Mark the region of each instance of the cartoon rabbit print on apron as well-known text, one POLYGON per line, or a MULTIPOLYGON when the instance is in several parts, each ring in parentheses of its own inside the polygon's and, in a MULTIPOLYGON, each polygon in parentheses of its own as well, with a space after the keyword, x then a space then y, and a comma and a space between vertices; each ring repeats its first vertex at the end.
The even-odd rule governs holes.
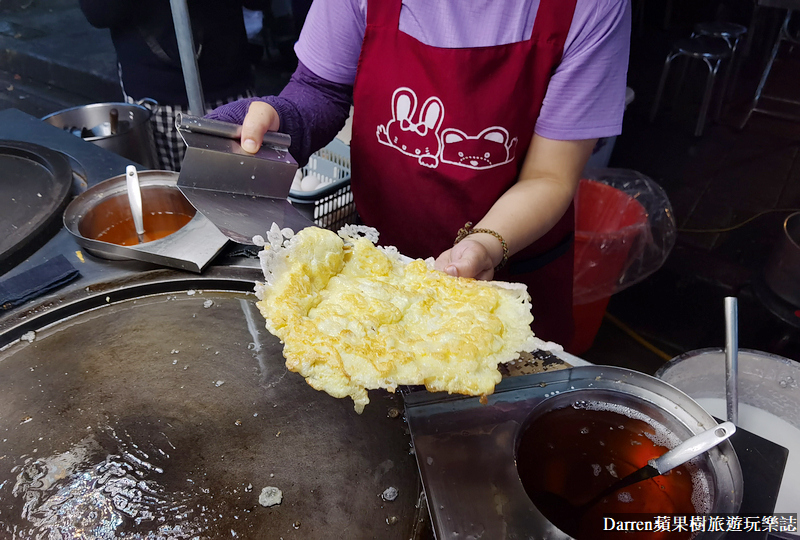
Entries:
POLYGON ((499 126, 491 126, 474 135, 470 135, 454 127, 441 130, 445 114, 444 104, 437 96, 428 97, 417 114, 418 97, 414 91, 406 87, 402 87, 395 90, 392 97, 392 119, 385 124, 377 127, 377 136, 380 143, 394 148, 406 155, 416 158, 420 165, 431 168, 437 168, 441 163, 480 170, 496 167, 513 161, 515 157, 517 138, 511 139, 507 130, 499 126))

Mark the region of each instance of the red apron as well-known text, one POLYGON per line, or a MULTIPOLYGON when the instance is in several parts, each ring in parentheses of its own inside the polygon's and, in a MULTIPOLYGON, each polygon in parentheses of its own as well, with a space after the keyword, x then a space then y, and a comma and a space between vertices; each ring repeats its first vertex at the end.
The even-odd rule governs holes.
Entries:
MULTIPOLYGON (((381 244, 397 246, 400 252, 412 257, 435 257, 452 246, 456 233, 468 221, 478 222, 518 178, 551 75, 560 61, 577 0, 541 0, 530 40, 491 47, 448 49, 426 45, 399 30, 401 0, 369 0, 365 33, 354 88, 354 110, 351 147, 352 189, 357 208, 365 224, 378 228, 381 244)), ((537 242, 515 255, 494 279, 527 283, 532 298, 535 334, 544 339, 567 345, 573 333, 572 302, 574 211, 572 205, 556 226, 537 242)))

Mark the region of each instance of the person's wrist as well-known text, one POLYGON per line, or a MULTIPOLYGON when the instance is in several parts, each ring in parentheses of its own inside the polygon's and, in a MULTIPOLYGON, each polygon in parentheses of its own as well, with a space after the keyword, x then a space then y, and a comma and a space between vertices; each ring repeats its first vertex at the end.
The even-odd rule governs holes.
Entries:
POLYGON ((469 237, 480 234, 492 237, 499 243, 501 252, 498 264, 494 264, 495 257, 492 254, 496 252, 496 244, 491 242, 487 244, 480 240, 476 241, 481 244, 490 256, 490 260, 494 265, 494 271, 500 270, 507 263, 509 253, 508 246, 504 238, 497 232, 491 229, 479 227, 475 228, 472 222, 468 222, 459 230, 455 240, 454 245, 469 237))
POLYGON ((503 262, 504 256, 504 252, 502 244, 498 238, 490 234, 478 232, 470 235, 467 239, 480 243, 487 252, 491 261, 492 268, 497 268, 503 262))

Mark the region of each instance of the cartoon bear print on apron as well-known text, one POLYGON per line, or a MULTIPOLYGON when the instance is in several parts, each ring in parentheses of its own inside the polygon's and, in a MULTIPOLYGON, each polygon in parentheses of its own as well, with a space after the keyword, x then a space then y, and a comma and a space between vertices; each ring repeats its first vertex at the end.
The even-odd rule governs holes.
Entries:
POLYGON ((392 97, 392 119, 384 125, 379 125, 376 132, 380 143, 393 147, 408 156, 417 158, 421 165, 432 168, 437 168, 441 162, 476 169, 485 169, 505 164, 513 160, 517 139, 510 140, 507 129, 497 126, 488 127, 475 136, 470 136, 457 128, 449 128, 440 132, 445 113, 444 105, 438 97, 431 97, 426 100, 417 114, 418 98, 412 89, 404 87, 395 90, 392 97))

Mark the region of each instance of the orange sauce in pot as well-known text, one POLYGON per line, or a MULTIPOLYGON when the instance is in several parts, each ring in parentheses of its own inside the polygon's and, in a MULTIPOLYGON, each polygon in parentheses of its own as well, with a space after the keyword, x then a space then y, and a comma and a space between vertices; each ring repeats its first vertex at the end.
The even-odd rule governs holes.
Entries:
POLYGON ((665 454, 669 449, 653 427, 643 420, 632 418, 616 412, 568 406, 544 414, 532 421, 520 440, 517 465, 521 480, 530 499, 553 524, 579 540, 595 540, 605 538, 622 538, 634 540, 679 540, 692 538, 691 532, 634 531, 626 532, 603 531, 604 515, 644 513, 651 516, 673 514, 697 514, 695 490, 702 499, 704 489, 697 490, 693 476, 704 475, 697 467, 688 464, 682 465, 665 474, 626 487, 606 497, 580 515, 567 505, 554 504, 545 492, 556 493, 576 508, 586 503, 614 482, 648 464, 649 460, 665 454))
MULTIPOLYGON (((154 212, 143 214, 144 233, 143 238, 144 242, 149 242, 163 238, 179 230, 191 220, 193 216, 181 213, 167 212, 154 212)), ((112 224, 95 236, 97 240, 124 246, 139 245, 139 241, 132 218, 129 211, 127 219, 121 215, 109 220, 112 224)))

